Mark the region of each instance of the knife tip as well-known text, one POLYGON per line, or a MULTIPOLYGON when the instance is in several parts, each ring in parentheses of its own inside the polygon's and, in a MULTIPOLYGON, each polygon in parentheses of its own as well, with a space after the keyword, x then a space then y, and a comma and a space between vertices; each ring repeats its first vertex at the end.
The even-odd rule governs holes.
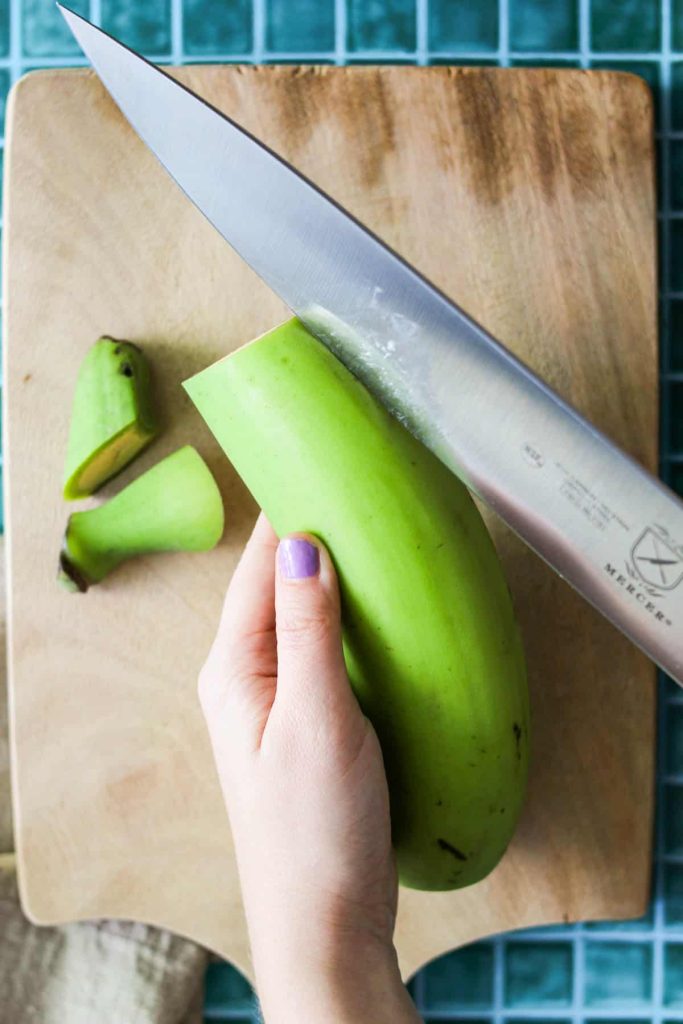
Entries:
POLYGON ((77 19, 84 22, 86 20, 76 12, 58 0, 55 0, 55 5, 67 22, 77 19))

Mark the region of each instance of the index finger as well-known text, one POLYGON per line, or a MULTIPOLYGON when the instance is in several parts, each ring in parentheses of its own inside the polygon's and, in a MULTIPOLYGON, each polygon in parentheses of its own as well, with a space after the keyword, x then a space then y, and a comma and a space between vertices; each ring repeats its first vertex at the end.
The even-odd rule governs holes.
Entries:
POLYGON ((217 635, 216 642, 226 642, 230 639, 238 641, 255 634, 262 634, 275 629, 275 554, 278 543, 278 538, 263 511, 261 511, 228 586, 217 635))

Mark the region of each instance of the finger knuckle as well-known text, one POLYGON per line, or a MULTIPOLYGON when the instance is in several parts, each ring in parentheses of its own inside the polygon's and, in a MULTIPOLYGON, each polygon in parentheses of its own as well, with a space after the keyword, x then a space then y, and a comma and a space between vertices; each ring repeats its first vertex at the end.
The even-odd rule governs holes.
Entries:
POLYGON ((211 703, 215 688, 215 674, 212 667, 208 661, 203 666, 198 675, 197 680, 197 693, 201 707, 206 709, 211 703))
POLYGON ((197 680, 197 692, 200 704, 205 713, 213 713, 218 708, 223 706, 229 694, 231 687, 231 681, 230 660, 226 660, 223 655, 212 651, 199 673, 197 680))
POLYGON ((240 656, 236 651, 225 652, 225 658, 210 657, 200 671, 197 680, 197 691, 199 702, 205 717, 212 720, 225 714, 239 713, 245 695, 249 694, 252 688, 254 679, 253 662, 248 657, 240 656))
POLYGON ((288 609, 279 616, 277 628, 278 642, 285 645, 290 649, 301 649, 315 645, 323 641, 329 633, 330 625, 330 617, 327 610, 323 606, 308 608, 298 608, 288 609))

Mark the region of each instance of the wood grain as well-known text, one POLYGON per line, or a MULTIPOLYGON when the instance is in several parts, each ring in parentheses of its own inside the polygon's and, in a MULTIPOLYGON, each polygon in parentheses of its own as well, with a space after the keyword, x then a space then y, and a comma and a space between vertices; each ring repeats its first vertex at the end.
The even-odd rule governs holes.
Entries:
MULTIPOLYGON (((180 389, 180 380, 286 317, 286 310, 172 185, 88 70, 36 72, 15 87, 10 102, 5 242, 5 358, 14 794, 22 897, 27 914, 41 923, 97 916, 132 917, 186 933, 250 971, 230 837, 195 696, 195 677, 210 644, 225 587, 255 515, 255 506, 180 389), (59 493, 72 390, 80 360, 92 341, 103 332, 141 342, 152 359, 166 430, 161 440, 105 492, 105 497, 180 443, 193 442, 208 459, 225 496, 229 527, 215 554, 155 558, 128 565, 84 597, 63 594, 54 581, 56 556, 67 512, 59 493)), ((172 72, 261 137, 379 233, 638 459, 653 469, 656 462, 655 230, 650 96, 640 80, 624 74, 577 71, 383 68, 201 67, 172 72)), ((653 794, 654 669, 643 657, 495 520, 491 522, 525 635, 530 669, 534 726, 532 779, 524 819, 505 860, 488 880, 461 893, 401 893, 397 939, 405 974, 443 950, 499 930, 555 921, 639 915, 647 903, 653 794)))

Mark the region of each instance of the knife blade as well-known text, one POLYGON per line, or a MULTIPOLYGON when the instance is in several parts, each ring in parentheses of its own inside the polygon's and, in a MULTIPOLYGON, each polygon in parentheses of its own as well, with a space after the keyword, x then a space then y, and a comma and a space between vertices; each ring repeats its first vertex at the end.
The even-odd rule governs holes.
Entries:
POLYGON ((612 443, 453 302, 347 212, 260 141, 159 68, 77 14, 57 4, 77 40, 124 116, 188 197, 221 234, 324 344, 436 455, 507 522, 522 539, 672 677, 683 686, 683 505, 675 494, 612 443))

